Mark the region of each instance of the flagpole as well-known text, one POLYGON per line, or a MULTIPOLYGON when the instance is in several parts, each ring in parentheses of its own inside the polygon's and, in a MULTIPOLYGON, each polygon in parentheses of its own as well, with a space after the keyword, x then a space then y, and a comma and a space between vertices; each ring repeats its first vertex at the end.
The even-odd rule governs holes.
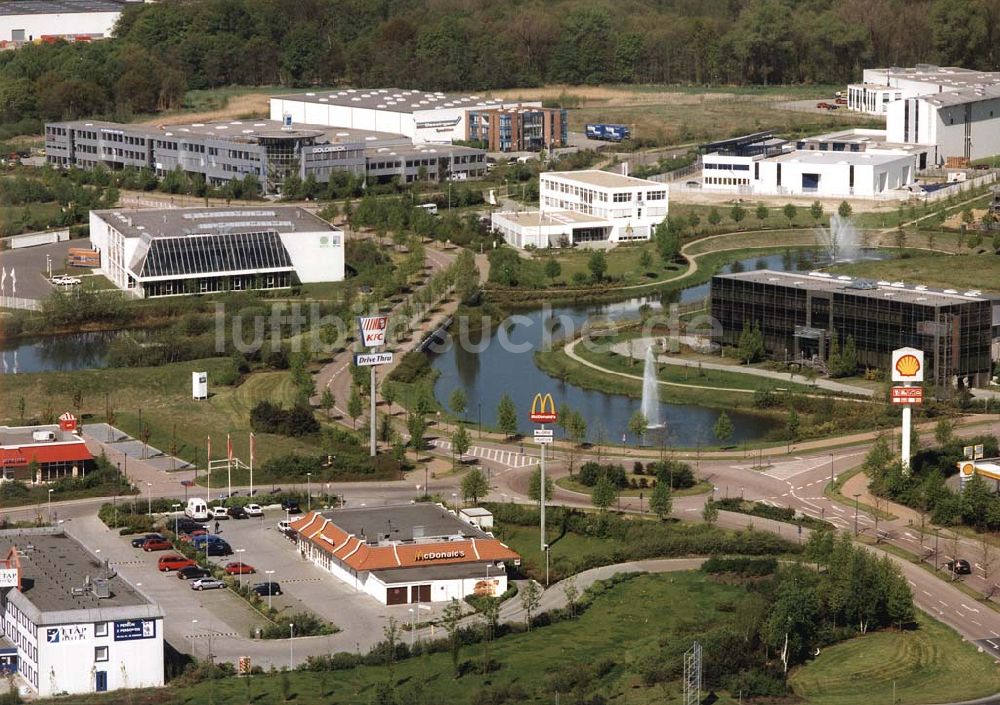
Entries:
POLYGON ((232 460, 233 456, 232 451, 231 437, 227 433, 227 475, 228 497, 232 497, 232 487, 231 478, 232 460))
POLYGON ((207 504, 211 502, 211 440, 209 435, 207 438, 207 458, 206 462, 207 470, 207 504))
POLYGON ((255 451, 255 436, 251 431, 250 436, 250 453, 249 476, 249 482, 250 486, 249 491, 249 496, 253 496, 254 492, 253 483, 253 471, 255 451))

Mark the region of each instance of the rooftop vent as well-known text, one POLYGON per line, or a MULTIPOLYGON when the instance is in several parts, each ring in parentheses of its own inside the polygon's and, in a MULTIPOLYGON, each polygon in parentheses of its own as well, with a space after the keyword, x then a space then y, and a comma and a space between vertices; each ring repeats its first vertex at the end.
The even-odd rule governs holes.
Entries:
POLYGON ((99 599, 107 599, 111 597, 110 581, 106 579, 95 579, 93 582, 93 594, 99 599))

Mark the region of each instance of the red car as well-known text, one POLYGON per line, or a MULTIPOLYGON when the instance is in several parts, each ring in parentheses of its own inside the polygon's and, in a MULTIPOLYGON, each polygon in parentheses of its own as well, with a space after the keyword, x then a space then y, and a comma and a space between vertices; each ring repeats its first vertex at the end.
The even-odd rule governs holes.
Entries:
POLYGON ((142 544, 143 550, 147 552, 165 550, 169 550, 173 548, 170 542, 164 539, 150 539, 142 544))
POLYGON ((256 572, 256 569, 251 565, 240 562, 230 562, 224 568, 225 572, 230 575, 235 575, 252 574, 256 572))
POLYGON ((158 564, 158 569, 162 572, 170 571, 197 565, 195 561, 177 554, 171 554, 160 557, 158 564))
POLYGON ((207 534, 208 532, 202 529, 198 529, 191 532, 182 534, 180 538, 183 542, 191 543, 196 536, 203 535, 207 534))

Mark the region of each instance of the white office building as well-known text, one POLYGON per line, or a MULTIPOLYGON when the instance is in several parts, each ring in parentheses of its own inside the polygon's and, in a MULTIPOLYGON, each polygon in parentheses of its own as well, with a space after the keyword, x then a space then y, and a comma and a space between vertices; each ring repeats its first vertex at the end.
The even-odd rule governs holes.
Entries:
POLYGON ((481 111, 491 109, 541 107, 541 101, 512 101, 475 94, 448 94, 440 92, 384 88, 380 89, 345 89, 276 96, 270 98, 270 117, 274 120, 292 119, 292 123, 306 123, 350 129, 386 132, 405 135, 417 143, 447 144, 467 137, 467 111, 481 111))
POLYGON ((890 105, 896 101, 919 96, 957 91, 976 86, 1000 83, 1000 72, 984 72, 956 67, 942 67, 930 64, 919 64, 914 67, 869 68, 863 71, 862 83, 848 85, 848 109, 874 115, 886 115, 890 105))
POLYGON ((0 531, 0 567, 0 619, 2 623, 2 641, 6 641, 4 666, 15 667, 19 678, 36 696, 44 698, 164 685, 163 611, 61 529, 45 528, 0 531))
POLYGON ((495 212, 491 218, 493 230, 502 234, 506 242, 515 247, 563 247, 587 243, 619 244, 625 242, 650 240, 655 228, 668 215, 668 193, 665 184, 595 169, 569 172, 545 172, 540 175, 540 211, 495 212))
POLYGON ((119 17, 128 3, 116 0, 19 0, 0 3, 0 48, 17 48, 26 43, 36 43, 57 39, 65 39, 71 41, 89 41, 110 36, 119 17))
POLYGON ((345 273, 344 232, 299 207, 263 205, 246 207, 91 211, 90 236, 93 247, 101 253, 100 271, 118 287, 139 297, 148 297, 231 291, 285 288, 301 283, 343 281, 345 273))

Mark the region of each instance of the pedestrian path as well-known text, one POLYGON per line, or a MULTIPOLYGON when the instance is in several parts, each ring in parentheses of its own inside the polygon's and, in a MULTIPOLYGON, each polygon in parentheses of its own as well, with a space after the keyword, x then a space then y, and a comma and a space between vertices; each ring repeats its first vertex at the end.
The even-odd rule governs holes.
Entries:
POLYGON ((143 460, 151 467, 158 470, 174 470, 187 469, 193 466, 186 461, 172 456, 150 445, 146 445, 117 428, 102 422, 85 425, 83 431, 85 436, 96 442, 112 446, 120 453, 127 456, 131 459, 143 460))
MULTIPOLYGON (((522 452, 484 446, 473 446, 463 455, 471 456, 495 462, 513 468, 527 467, 539 463, 539 457, 522 452)), ((430 443, 443 451, 450 451, 452 447, 452 442, 445 439, 435 439, 430 443)))

